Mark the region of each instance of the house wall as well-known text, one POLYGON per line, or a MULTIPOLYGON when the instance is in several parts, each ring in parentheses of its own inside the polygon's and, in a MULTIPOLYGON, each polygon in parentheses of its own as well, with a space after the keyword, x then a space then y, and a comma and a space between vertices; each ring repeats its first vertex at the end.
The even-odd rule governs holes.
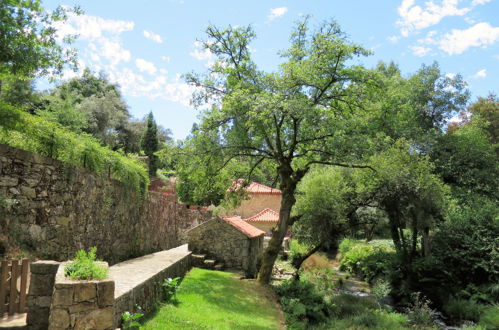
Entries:
POLYGON ((279 213, 280 209, 282 196, 277 194, 249 194, 249 199, 242 201, 240 206, 234 210, 230 212, 230 215, 236 215, 240 216, 244 219, 252 216, 258 213, 264 209, 269 208, 279 213))
POLYGON ((178 246, 186 242, 185 231, 211 218, 211 212, 187 209, 185 205, 178 203, 175 195, 166 195, 153 192, 141 197, 133 190, 116 181, 72 165, 0 144, 0 253, 15 253, 21 250, 41 259, 66 260, 72 258, 77 250, 97 246, 98 257, 112 264, 131 258, 178 246))
POLYGON ((188 232, 189 250, 195 253, 201 253, 206 254, 211 258, 224 263, 226 267, 241 269, 245 271, 247 276, 255 277, 259 260, 263 247, 263 236, 251 239, 220 218, 213 218, 213 219, 199 226, 192 229, 188 232))
POLYGON ((277 224, 278 223, 266 222, 247 222, 250 224, 259 229, 260 229, 265 232, 265 236, 271 236, 272 232, 272 228, 274 228, 277 224))

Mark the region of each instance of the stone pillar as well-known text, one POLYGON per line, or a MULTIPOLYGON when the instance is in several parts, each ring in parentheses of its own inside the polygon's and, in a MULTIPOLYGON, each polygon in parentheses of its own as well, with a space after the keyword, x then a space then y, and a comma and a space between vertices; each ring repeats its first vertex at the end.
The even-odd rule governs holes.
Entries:
POLYGON ((48 327, 50 309, 55 279, 55 277, 59 267, 59 262, 53 261, 48 261, 44 260, 31 263, 30 268, 31 273, 29 290, 27 300, 27 328, 30 330, 38 330, 47 329, 48 327))
POLYGON ((68 263, 62 263, 56 275, 54 290, 50 309, 49 330, 70 329, 82 329, 109 330, 114 329, 113 325, 114 305, 114 281, 110 279, 100 280, 84 280, 80 281, 67 279, 64 274, 64 266, 68 263))

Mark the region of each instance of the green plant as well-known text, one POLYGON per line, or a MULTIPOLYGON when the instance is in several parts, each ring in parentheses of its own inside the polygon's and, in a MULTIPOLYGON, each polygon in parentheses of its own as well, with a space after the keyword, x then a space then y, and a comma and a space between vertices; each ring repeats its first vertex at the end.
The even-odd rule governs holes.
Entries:
POLYGON ((301 280, 291 279, 283 282, 280 286, 276 287, 276 291, 280 297, 280 302, 286 317, 287 324, 303 323, 304 325, 311 324, 317 324, 326 321, 329 313, 329 307, 324 298, 323 294, 320 293, 313 284, 305 280, 301 280))
POLYGON ((496 304, 488 307, 484 310, 481 316, 478 324, 484 327, 488 330, 497 329, 499 329, 499 305, 496 304))
POLYGON ((175 299, 175 296, 182 279, 179 277, 175 277, 177 278, 166 278, 162 284, 164 290, 166 303, 173 299, 175 299))
POLYGON ((339 245, 338 250, 341 255, 342 257, 356 245, 361 241, 349 238, 344 238, 339 245))
POLYGON ((122 329, 125 330, 130 330, 138 328, 141 324, 137 321, 144 315, 141 313, 132 313, 128 311, 125 312, 121 314, 122 324, 122 329))
POLYGON ((478 322, 483 311, 485 306, 480 304, 473 300, 457 299, 452 298, 443 307, 444 311, 448 316, 457 321, 472 320, 470 321, 478 322))
POLYGON ((421 296, 421 293, 417 292, 412 295, 413 302, 406 310, 410 323, 417 327, 430 328, 435 326, 434 316, 435 312, 429 307, 430 301, 421 296))
POLYGON ((390 295, 391 290, 391 286, 390 282, 384 279, 378 279, 374 284, 372 288, 372 292, 376 297, 379 300, 384 298, 390 295))
POLYGON ((96 260, 96 254, 97 250, 96 247, 92 247, 88 252, 81 250, 77 251, 74 260, 70 264, 66 265, 64 271, 66 276, 72 279, 77 280, 102 279, 106 278, 108 270, 106 267, 95 262, 96 260))

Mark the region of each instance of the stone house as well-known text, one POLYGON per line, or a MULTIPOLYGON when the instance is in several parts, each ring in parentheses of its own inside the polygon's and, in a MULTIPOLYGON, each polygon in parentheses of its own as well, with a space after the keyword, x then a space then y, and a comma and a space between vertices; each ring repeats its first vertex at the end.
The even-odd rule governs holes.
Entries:
MULTIPOLYGON (((245 192, 248 197, 242 201, 239 207, 229 211, 230 216, 239 216, 242 220, 247 222, 264 231, 268 237, 271 235, 271 229, 278 223, 280 207, 282 198, 282 192, 278 189, 266 186, 256 182, 252 182, 245 188, 245 192)), ((238 179, 235 183, 236 188, 242 183, 242 179, 238 179)))
POLYGON ((261 230, 242 220, 238 217, 216 217, 193 228, 187 233, 188 237, 188 249, 194 253, 200 253, 207 254, 210 258, 214 258, 218 262, 223 262, 227 268, 231 268, 242 269, 248 277, 254 277, 257 273, 261 256, 263 251, 263 238, 265 233, 261 230))

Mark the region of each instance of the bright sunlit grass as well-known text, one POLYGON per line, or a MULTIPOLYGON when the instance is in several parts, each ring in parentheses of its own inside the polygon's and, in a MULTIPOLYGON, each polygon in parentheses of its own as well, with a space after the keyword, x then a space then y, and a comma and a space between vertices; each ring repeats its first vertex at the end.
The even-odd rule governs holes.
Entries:
POLYGON ((281 328, 280 317, 280 311, 270 290, 260 285, 254 280, 240 280, 237 274, 193 268, 186 276, 179 288, 177 295, 177 303, 163 306, 145 322, 141 329, 277 329, 281 328))

